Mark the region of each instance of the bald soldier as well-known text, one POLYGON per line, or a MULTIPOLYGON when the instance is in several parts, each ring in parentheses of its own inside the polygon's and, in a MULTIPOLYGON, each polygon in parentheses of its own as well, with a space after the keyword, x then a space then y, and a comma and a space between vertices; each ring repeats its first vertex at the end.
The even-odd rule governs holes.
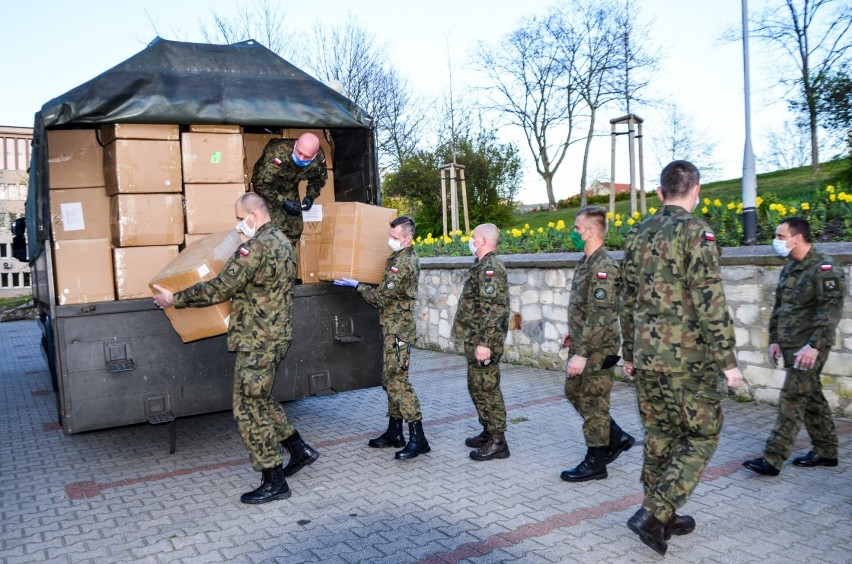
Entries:
POLYGON ((319 195, 327 179, 326 159, 318 137, 312 133, 304 133, 297 140, 278 138, 270 140, 265 147, 261 156, 254 166, 252 180, 254 192, 265 198, 269 205, 272 222, 295 244, 303 232, 302 212, 311 209, 314 201, 319 195), (300 205, 298 187, 301 180, 307 181, 306 194, 300 205))
POLYGON ((250 192, 242 195, 235 204, 237 228, 250 239, 241 245, 216 278, 175 293, 156 285, 153 301, 160 308, 202 307, 230 300, 232 304, 227 342, 229 351, 236 353, 233 399, 233 411, 239 432, 248 451, 253 469, 263 474, 260 487, 241 496, 241 502, 249 504, 259 504, 290 497, 290 490, 285 479, 318 459, 319 453, 307 445, 293 426, 272 393, 276 370, 288 350, 292 337, 292 317, 295 269, 294 250, 291 244, 271 222, 267 204, 259 195, 250 192), (279 444, 290 453, 288 465, 283 467, 279 444))
POLYGON ((474 265, 470 268, 459 301, 453 324, 453 336, 463 342, 467 365, 468 388, 483 428, 480 434, 466 439, 465 444, 473 449, 469 458, 478 461, 509 458, 510 452, 505 438, 506 424, 506 409, 500 386, 500 374, 499 363, 508 329, 509 313, 508 274, 496 253, 499 237, 499 230, 494 224, 481 224, 474 229, 469 242, 470 251, 475 257, 474 265))

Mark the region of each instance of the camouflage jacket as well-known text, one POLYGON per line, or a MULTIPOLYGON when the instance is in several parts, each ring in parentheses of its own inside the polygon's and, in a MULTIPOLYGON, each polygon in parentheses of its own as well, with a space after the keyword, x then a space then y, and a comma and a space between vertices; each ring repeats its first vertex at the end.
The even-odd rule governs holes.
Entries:
POLYGON ((283 207, 284 201, 288 199, 300 202, 298 187, 300 181, 307 180, 306 195, 317 198, 327 179, 327 172, 324 152, 321 148, 311 163, 304 167, 297 166, 291 158, 296 140, 276 138, 268 142, 253 169, 252 182, 254 191, 267 200, 273 223, 280 228, 284 226, 288 217, 283 207))
POLYGON ((719 257, 714 235, 708 225, 679 206, 666 205, 653 216, 643 221, 628 234, 622 268, 621 317, 624 360, 633 362, 635 368, 663 372, 695 372, 708 361, 715 363, 720 371, 736 368, 737 364, 735 346, 734 325, 728 310, 720 273, 719 257))
POLYGON ((232 308, 229 321, 228 346, 230 351, 270 350, 282 343, 292 339, 292 319, 294 280, 296 272, 295 251, 288 239, 271 222, 263 225, 252 239, 241 245, 217 277, 207 282, 200 282, 174 295, 174 307, 201 307, 232 299, 232 308))
POLYGON ((777 343, 786 348, 799 348, 808 344, 822 352, 828 351, 834 343, 836 329, 842 316, 845 287, 845 275, 842 267, 835 264, 831 257, 819 253, 816 248, 812 248, 801 262, 790 259, 781 272, 776 290, 774 307, 771 315, 769 327, 769 343, 777 343))
POLYGON ((509 317, 509 297, 507 272, 496 254, 492 252, 485 255, 470 268, 460 297, 453 325, 453 336, 467 344, 475 346, 481 345, 490 348, 494 355, 502 355, 504 342, 508 331, 509 317))
POLYGON ((379 322, 388 333, 398 334, 403 341, 411 341, 415 335, 415 324, 414 309, 418 286, 420 268, 417 255, 413 247, 407 247, 393 253, 388 259, 382 281, 378 286, 373 288, 362 284, 358 286, 357 291, 369 304, 380 310, 379 322))
POLYGON ((577 266, 573 277, 568 317, 570 341, 569 356, 578 355, 588 359, 587 366, 590 371, 600 370, 606 356, 617 355, 620 347, 620 334, 618 322, 618 305, 621 275, 618 265, 602 245, 589 257, 583 257, 577 266))

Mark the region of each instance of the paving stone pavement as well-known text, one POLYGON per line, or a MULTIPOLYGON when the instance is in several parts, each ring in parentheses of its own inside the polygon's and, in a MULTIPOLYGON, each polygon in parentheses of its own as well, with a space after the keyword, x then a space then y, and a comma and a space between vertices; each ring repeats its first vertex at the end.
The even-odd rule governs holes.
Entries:
MULTIPOLYGON (((245 562, 256 563, 341 562, 584 562, 852 562, 852 420, 838 419, 841 464, 836 468, 801 469, 786 463, 777 479, 757 476, 741 467, 742 460, 758 456, 775 418, 775 407, 725 401, 726 420, 721 443, 699 487, 681 512, 693 515, 699 524, 693 534, 672 539, 665 559, 647 548, 624 524, 641 502, 641 444, 609 466, 609 479, 573 485, 559 480, 559 472, 578 463, 584 454, 580 419, 564 398, 562 373, 504 364, 503 388, 511 421, 507 434, 512 457, 488 463, 470 461, 462 440, 480 430, 466 387, 462 357, 422 350, 413 351, 410 376, 422 404, 425 430, 433 451, 412 461, 393 461, 393 449, 369 449, 365 442, 386 428, 384 392, 376 388, 290 402, 284 405, 303 437, 322 452, 319 461, 288 480, 293 492, 291 499, 257 506, 241 505, 239 495, 258 484, 229 412, 186 418, 177 422, 177 452, 168 454, 168 428, 143 425, 65 436, 57 424, 56 399, 39 347, 40 331, 33 320, 0 324, 0 516, 2 520, 0 562, 130 562, 245 562)), ((633 386, 618 383, 613 390, 613 413, 623 428, 642 439, 633 386)), ((794 452, 801 454, 810 448, 804 430, 794 452)))

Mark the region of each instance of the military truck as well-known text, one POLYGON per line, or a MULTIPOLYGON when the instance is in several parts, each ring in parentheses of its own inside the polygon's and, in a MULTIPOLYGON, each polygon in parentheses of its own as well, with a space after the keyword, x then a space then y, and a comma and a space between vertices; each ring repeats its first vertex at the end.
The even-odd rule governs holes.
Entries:
MULTIPOLYGON (((68 434, 132 424, 173 422, 176 418, 226 410, 231 408, 234 355, 228 353, 224 335, 184 344, 151 298, 58 305, 51 237, 48 132, 63 129, 97 128, 105 124, 239 125, 247 133, 275 133, 287 128, 323 129, 334 143, 334 191, 336 201, 381 205, 373 120, 354 103, 254 41, 219 46, 156 39, 142 51, 91 80, 44 104, 35 117, 26 229, 33 288, 42 334, 42 348, 57 392, 58 414, 63 431, 68 434)), ((379 385, 381 372, 380 330, 376 311, 351 290, 326 283, 296 285, 294 305, 294 340, 278 371, 273 393, 279 402, 379 385)))

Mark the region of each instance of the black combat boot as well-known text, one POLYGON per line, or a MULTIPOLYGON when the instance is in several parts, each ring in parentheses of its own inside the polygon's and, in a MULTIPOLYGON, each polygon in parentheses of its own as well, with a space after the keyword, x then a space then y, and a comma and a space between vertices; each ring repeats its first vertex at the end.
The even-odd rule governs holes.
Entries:
POLYGON ((260 504, 282 499, 286 499, 290 497, 291 493, 283 473, 282 465, 280 464, 273 468, 262 470, 262 482, 260 487, 241 496, 241 502, 248 504, 260 504))
POLYGON ((667 550, 667 543, 665 539, 665 525, 660 521, 649 511, 642 507, 628 520, 627 524, 631 531, 639 535, 642 542, 663 556, 667 550))
POLYGON ((610 421, 610 438, 607 456, 606 464, 613 462, 621 453, 630 449, 635 443, 635 439, 630 435, 622 430, 612 418, 610 421))
POLYGON ((374 448, 385 448, 389 447, 400 448, 405 446, 406 444, 402 429, 403 422, 402 418, 390 417, 387 430, 383 434, 376 438, 372 439, 368 442, 368 446, 374 448))
POLYGON ((470 458, 477 461, 486 461, 496 459, 504 459, 510 457, 510 452, 503 432, 493 432, 485 444, 481 447, 470 452, 470 458))
POLYGON ((470 437, 466 438, 465 443, 466 446, 472 448, 478 448, 484 446, 488 441, 492 437, 490 433, 484 430, 480 434, 470 437))
POLYGON ((606 467, 609 450, 608 446, 600 446, 598 447, 588 447, 586 455, 584 459, 578 466, 573 469, 563 471, 560 475, 561 479, 571 482, 583 482, 585 481, 607 479, 608 475, 606 467))
POLYGON ((288 477, 294 475, 302 469, 316 461, 320 457, 319 453, 304 442, 296 430, 292 435, 285 439, 281 444, 290 454, 290 458, 286 466, 283 470, 283 476, 288 477))
POLYGON ((424 454, 432 451, 423 432, 422 421, 409 422, 409 439, 404 449, 395 453, 395 459, 404 460, 415 458, 420 454, 424 454))
POLYGON ((665 525, 664 538, 667 542, 673 535, 684 535, 689 534, 694 531, 696 523, 693 517, 686 515, 679 515, 675 514, 665 525))

